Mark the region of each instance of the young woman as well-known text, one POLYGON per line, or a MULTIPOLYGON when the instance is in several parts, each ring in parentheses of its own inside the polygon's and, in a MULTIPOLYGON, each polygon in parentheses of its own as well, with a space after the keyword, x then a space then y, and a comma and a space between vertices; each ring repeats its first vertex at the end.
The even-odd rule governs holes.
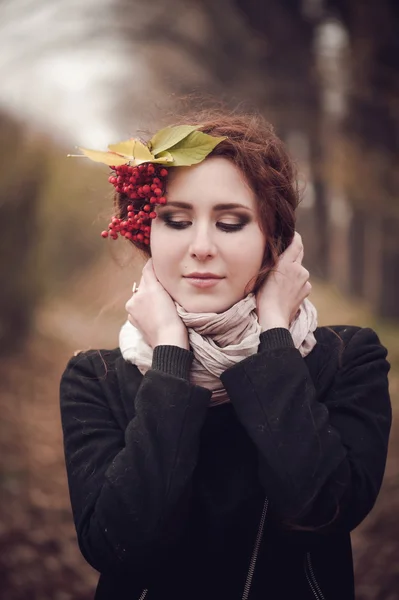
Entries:
POLYGON ((372 329, 349 326, 317 327, 316 310, 307 298, 311 288, 308 271, 302 266, 303 248, 300 236, 294 233, 298 197, 293 167, 280 140, 261 118, 217 114, 188 121, 192 128, 178 129, 165 145, 165 129, 145 146, 153 160, 143 160, 138 140, 129 155, 126 143, 110 148, 116 172, 109 180, 116 188, 117 215, 103 235, 123 235, 147 255, 141 279, 126 307, 128 318, 120 333, 120 349, 82 352, 71 359, 61 380, 61 408, 70 496, 80 549, 87 562, 100 572, 96 600, 247 600, 351 600, 355 597, 350 532, 365 518, 375 503, 384 474, 391 421, 386 351, 372 329), (212 145, 192 165, 192 146, 199 137, 212 145))

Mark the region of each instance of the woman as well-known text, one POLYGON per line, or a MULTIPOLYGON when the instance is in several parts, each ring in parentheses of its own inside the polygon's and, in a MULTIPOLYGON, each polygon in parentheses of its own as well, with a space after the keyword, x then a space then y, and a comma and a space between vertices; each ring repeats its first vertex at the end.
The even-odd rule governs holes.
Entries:
POLYGON ((138 140, 129 154, 126 143, 110 148, 112 159, 103 159, 117 171, 109 180, 115 186, 117 214, 103 236, 122 234, 147 255, 141 279, 126 307, 128 318, 120 333, 120 349, 83 352, 70 360, 61 382, 61 407, 69 488, 80 549, 86 560, 101 573, 95 599, 198 600, 244 599, 349 600, 355 598, 350 533, 373 508, 383 479, 391 420, 385 349, 372 329, 348 326, 316 327, 316 310, 307 297, 310 293, 309 272, 302 266, 303 248, 301 237, 293 232, 298 199, 293 167, 280 140, 260 118, 216 114, 188 121, 192 128, 175 130, 165 151, 165 130, 145 145, 152 158, 143 159, 138 140), (195 164, 188 160, 196 136, 205 134, 214 140, 195 164))

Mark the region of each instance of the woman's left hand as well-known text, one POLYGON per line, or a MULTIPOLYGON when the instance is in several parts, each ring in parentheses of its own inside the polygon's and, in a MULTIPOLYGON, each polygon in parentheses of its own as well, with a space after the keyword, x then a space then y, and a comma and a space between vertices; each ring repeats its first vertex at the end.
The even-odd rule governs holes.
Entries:
POLYGON ((301 265, 304 253, 302 239, 299 234, 295 233, 292 243, 280 256, 275 269, 269 274, 267 279, 256 295, 258 319, 263 331, 277 327, 283 327, 288 329, 304 299, 309 295, 312 287, 309 281, 309 272, 301 265))

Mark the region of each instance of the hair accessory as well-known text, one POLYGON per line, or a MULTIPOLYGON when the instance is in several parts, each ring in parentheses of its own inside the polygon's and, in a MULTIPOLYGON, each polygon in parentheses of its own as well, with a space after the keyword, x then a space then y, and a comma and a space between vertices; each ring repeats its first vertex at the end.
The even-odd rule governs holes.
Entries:
POLYGON ((134 138, 116 144, 108 145, 108 152, 78 148, 84 153, 80 155, 67 155, 76 157, 85 156, 96 162, 101 162, 109 166, 112 172, 108 180, 114 186, 116 193, 120 195, 118 204, 120 208, 118 216, 113 216, 107 230, 101 233, 102 237, 116 239, 120 235, 127 239, 145 245, 149 245, 152 219, 156 218, 155 205, 167 204, 166 191, 168 171, 167 167, 190 166, 202 162, 208 155, 226 137, 217 137, 198 131, 199 126, 183 125, 168 127, 160 130, 146 143, 134 138))

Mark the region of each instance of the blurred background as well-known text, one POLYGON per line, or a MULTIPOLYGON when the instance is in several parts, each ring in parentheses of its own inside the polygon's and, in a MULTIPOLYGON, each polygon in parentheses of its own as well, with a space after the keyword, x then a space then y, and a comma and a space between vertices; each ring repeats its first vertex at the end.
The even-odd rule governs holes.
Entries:
POLYGON ((0 0, 0 256, 1 268, 0 319, 0 600, 90 600, 98 577, 79 554, 72 521, 64 467, 58 400, 58 382, 69 357, 78 349, 116 346, 132 282, 139 277, 142 261, 124 242, 103 241, 99 234, 113 212, 107 167, 65 156, 79 145, 106 150, 107 144, 159 128, 188 106, 223 102, 227 107, 261 111, 274 125, 298 163, 303 198, 298 217, 298 229, 305 239, 305 262, 312 274, 312 299, 319 311, 321 325, 345 323, 374 327, 389 351, 392 367, 390 379, 394 420, 384 485, 374 510, 353 534, 357 600, 393 600, 399 597, 399 449, 397 415, 399 398, 399 4, 397 0, 153 0, 0 0), (206 97, 205 101, 179 99, 192 93, 206 97))

